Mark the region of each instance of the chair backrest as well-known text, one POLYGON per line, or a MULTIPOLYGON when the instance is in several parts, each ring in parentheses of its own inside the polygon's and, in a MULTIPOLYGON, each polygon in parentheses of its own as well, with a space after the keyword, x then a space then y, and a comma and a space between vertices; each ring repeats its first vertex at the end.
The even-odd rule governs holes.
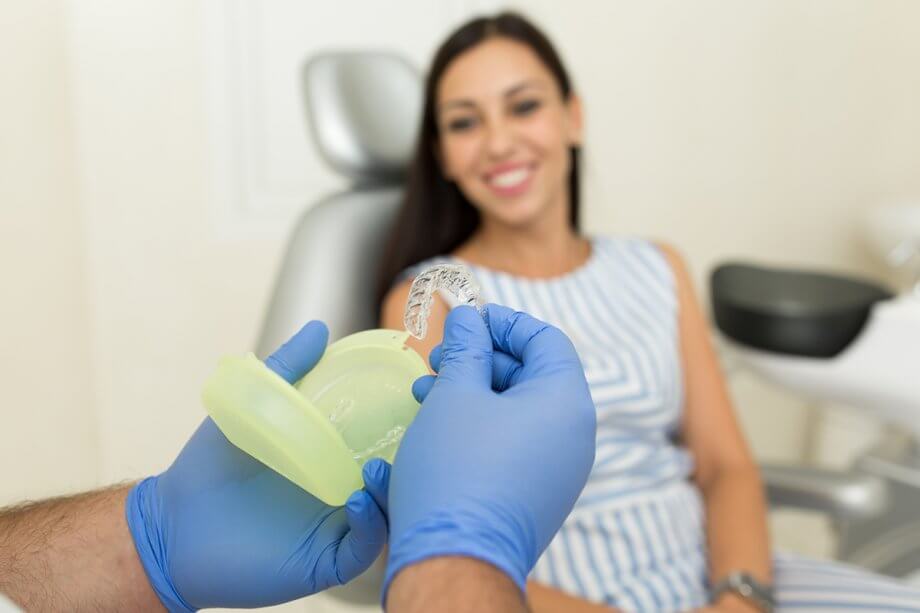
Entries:
POLYGON ((328 324, 332 340, 359 330, 376 327, 378 315, 373 299, 379 257, 401 199, 403 179, 412 154, 422 101, 421 80, 417 71, 400 56, 388 53, 346 52, 320 54, 307 62, 303 72, 304 92, 312 135, 323 159, 353 183, 351 187, 310 207, 299 220, 290 237, 265 318, 256 351, 263 358, 310 319, 321 319, 328 324))

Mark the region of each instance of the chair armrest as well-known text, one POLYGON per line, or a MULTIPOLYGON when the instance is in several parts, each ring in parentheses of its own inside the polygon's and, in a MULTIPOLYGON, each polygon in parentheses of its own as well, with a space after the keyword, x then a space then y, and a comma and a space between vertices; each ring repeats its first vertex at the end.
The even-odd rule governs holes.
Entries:
POLYGON ((886 511, 889 503, 887 486, 884 481, 871 475, 828 469, 798 466, 766 464, 760 467, 769 502, 773 506, 797 508, 824 512, 837 519, 866 519, 878 516, 886 511))

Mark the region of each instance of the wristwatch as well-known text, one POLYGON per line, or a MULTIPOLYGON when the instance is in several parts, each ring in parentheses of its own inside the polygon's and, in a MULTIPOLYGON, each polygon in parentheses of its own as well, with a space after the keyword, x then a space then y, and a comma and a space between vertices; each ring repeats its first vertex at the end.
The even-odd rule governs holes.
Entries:
POLYGON ((744 598, 764 613, 773 613, 775 604, 773 589, 772 585, 759 582, 748 573, 743 571, 733 571, 713 586, 710 592, 710 600, 713 602, 724 593, 729 592, 737 594, 744 598))

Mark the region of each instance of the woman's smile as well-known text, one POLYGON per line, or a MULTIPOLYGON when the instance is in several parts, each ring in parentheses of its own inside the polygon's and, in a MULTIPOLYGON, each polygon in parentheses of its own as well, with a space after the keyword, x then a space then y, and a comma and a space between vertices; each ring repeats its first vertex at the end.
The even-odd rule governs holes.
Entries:
POLYGON ((508 198, 519 196, 527 192, 532 182, 537 165, 536 163, 505 163, 494 167, 483 176, 483 180, 493 193, 499 197, 508 198))

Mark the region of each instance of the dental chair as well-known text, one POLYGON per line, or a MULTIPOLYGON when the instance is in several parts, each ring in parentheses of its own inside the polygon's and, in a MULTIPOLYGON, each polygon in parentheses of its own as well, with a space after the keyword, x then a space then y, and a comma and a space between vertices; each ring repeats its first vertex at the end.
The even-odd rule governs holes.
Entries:
MULTIPOLYGON (((838 539, 837 556, 841 559, 895 577, 916 578, 920 567, 920 385, 920 281, 914 289, 898 295, 873 282, 845 276, 740 263, 727 263, 716 268, 711 277, 711 299, 717 326, 736 360, 763 378, 812 400, 841 404, 861 411, 890 426, 888 433, 847 471, 824 471, 811 482, 823 495, 809 501, 807 489, 795 494, 787 490, 785 499, 812 509, 836 499, 832 516, 838 539)), ((890 253, 905 252, 905 245, 914 245, 920 254, 920 240, 908 235, 890 253)), ((786 469, 785 479, 795 480, 795 472, 786 469)), ((769 489, 771 477, 769 468, 765 474, 769 489)))
MULTIPOLYGON (((373 294, 377 264, 400 201, 404 173, 412 154, 422 98, 420 75, 401 57, 385 53, 330 53, 313 57, 303 71, 304 94, 313 138, 325 162, 351 182, 351 187, 308 208, 292 230, 255 351, 264 358, 309 319, 322 319, 329 325, 331 341, 359 330, 378 326, 373 294)), ((887 506, 885 482, 866 474, 850 474, 803 467, 763 466, 763 474, 771 504, 822 511, 842 520, 855 520, 879 516, 887 506)), ((329 594, 356 604, 378 604, 383 562, 379 562, 349 585, 333 590, 329 594)))
POLYGON ((329 327, 331 341, 360 330, 376 327, 378 315, 373 304, 378 261, 400 201, 402 184, 415 139, 422 98, 421 79, 415 69, 399 56, 380 53, 337 53, 313 57, 303 70, 303 90, 312 134, 320 154, 330 167, 350 181, 352 186, 309 207, 299 220, 288 240, 287 248, 258 340, 257 353, 264 356, 291 336, 308 319, 322 319, 329 327))

